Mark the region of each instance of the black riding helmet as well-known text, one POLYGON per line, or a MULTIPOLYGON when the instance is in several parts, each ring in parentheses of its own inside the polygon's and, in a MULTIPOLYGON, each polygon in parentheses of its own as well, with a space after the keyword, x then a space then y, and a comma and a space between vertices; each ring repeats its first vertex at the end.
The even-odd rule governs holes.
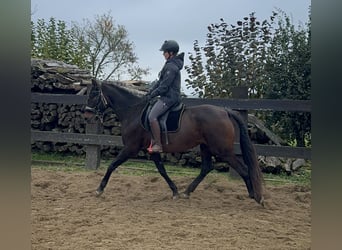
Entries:
POLYGON ((166 40, 163 44, 161 48, 160 47, 160 51, 173 52, 175 54, 177 54, 179 50, 179 46, 177 42, 173 40, 166 40))

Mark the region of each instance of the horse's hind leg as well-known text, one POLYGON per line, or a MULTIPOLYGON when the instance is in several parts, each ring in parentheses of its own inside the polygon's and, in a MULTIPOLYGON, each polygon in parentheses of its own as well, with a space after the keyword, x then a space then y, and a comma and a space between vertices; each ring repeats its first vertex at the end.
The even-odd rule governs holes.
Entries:
POLYGON ((173 193, 173 199, 177 199, 179 196, 177 187, 174 183, 170 178, 167 173, 163 163, 161 159, 160 155, 161 154, 155 153, 151 155, 151 158, 154 162, 158 170, 161 175, 165 180, 168 184, 173 193))
POLYGON ((184 198, 189 198, 191 192, 193 192, 199 184, 212 169, 213 171, 212 160, 212 155, 209 150, 207 146, 208 145, 202 144, 200 146, 201 152, 201 156, 202 164, 200 173, 193 181, 188 187, 184 193, 184 198))

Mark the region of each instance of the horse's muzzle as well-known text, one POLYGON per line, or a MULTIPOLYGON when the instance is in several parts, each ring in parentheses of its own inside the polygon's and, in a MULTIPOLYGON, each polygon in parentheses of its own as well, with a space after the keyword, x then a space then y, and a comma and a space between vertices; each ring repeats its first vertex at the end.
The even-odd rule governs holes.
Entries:
POLYGON ((85 119, 88 120, 94 117, 95 113, 95 109, 90 107, 86 106, 84 110, 84 114, 83 114, 85 119))
POLYGON ((86 120, 88 120, 92 118, 93 118, 93 117, 95 114, 91 112, 85 111, 83 115, 86 120))

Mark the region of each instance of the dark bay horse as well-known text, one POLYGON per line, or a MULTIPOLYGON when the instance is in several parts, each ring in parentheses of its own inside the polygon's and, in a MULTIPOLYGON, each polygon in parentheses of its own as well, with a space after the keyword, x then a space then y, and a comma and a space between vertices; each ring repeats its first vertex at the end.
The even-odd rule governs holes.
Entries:
MULTIPOLYGON (((178 132, 170 133, 168 137, 169 144, 165 144, 165 138, 162 139, 163 149, 164 153, 179 152, 184 152, 198 145, 200 146, 200 151, 202 164, 200 173, 187 188, 183 194, 184 197, 188 198, 198 185, 213 168, 212 163, 212 156, 216 157, 221 160, 226 162, 237 171, 244 181, 248 191, 249 197, 254 199, 262 205, 264 204, 263 191, 263 180, 261 171, 258 165, 255 150, 250 140, 247 128, 243 121, 237 112, 221 107, 210 105, 199 105, 185 108, 178 132), (233 122, 238 125, 240 137, 240 143, 243 161, 236 157, 234 153, 233 148, 235 133, 233 122)), ((106 108, 110 107, 117 116, 121 123, 121 133, 124 146, 116 158, 109 166, 96 192, 98 195, 102 194, 112 173, 117 167, 130 158, 136 156, 141 149, 147 149, 151 140, 151 134, 141 126, 140 118, 143 108, 147 105, 147 101, 144 97, 140 97, 124 88, 110 82, 96 80, 92 80, 92 85, 89 94, 87 104, 84 115, 88 120, 97 114, 101 115, 106 108)), ((168 184, 173 193, 174 198, 179 197, 178 189, 166 172, 159 153, 152 153, 151 158, 155 164, 159 172, 168 184)))

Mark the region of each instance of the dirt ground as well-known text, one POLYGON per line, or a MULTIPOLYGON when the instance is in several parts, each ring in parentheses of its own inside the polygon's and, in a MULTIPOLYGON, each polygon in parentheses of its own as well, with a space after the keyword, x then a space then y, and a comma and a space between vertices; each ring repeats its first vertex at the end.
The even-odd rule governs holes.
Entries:
MULTIPOLYGON (((249 198, 246 189, 241 180, 228 181, 224 176, 208 176, 198 187, 189 199, 172 200, 171 192, 161 176, 130 176, 114 172, 102 197, 96 197, 94 192, 103 176, 103 171, 70 172, 32 168, 31 200, 32 246, 32 250, 56 249, 60 250, 65 249, 129 249, 174 249, 190 250, 211 249, 270 249, 274 250, 297 249, 310 249, 311 221, 311 189, 296 185, 267 185, 267 196, 265 209, 249 198)), ((193 177, 173 177, 180 191, 184 190, 193 177)))

